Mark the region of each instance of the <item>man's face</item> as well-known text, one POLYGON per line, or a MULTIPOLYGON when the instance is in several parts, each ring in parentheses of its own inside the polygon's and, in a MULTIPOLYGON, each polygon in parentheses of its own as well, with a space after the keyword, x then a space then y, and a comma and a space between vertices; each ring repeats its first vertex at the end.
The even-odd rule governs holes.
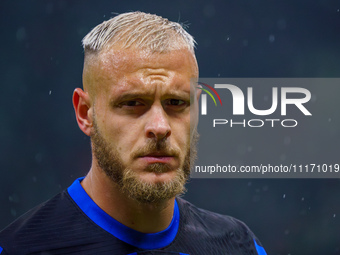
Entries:
POLYGON ((94 155, 98 164, 113 181, 118 184, 122 191, 135 200, 142 202, 158 202, 175 196, 184 191, 184 185, 190 173, 190 141, 196 140, 197 136, 195 129, 197 122, 197 98, 192 98, 195 87, 194 81, 197 76, 197 67, 195 59, 187 49, 177 50, 166 53, 152 53, 135 49, 110 49, 100 54, 99 60, 95 64, 91 64, 91 82, 95 92, 93 98, 93 128, 91 136, 94 155))

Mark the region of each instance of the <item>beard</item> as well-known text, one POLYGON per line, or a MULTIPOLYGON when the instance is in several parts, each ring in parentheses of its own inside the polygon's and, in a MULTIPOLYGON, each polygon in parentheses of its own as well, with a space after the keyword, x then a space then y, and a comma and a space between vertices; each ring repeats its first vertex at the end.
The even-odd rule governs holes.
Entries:
MULTIPOLYGON (((176 174, 174 178, 169 181, 163 182, 152 183, 141 180, 137 173, 132 169, 125 167, 121 158, 116 148, 106 141, 100 133, 96 122, 94 118, 93 126, 94 130, 91 135, 92 149, 99 166, 112 181, 117 184, 121 192, 130 198, 138 202, 145 204, 156 204, 185 193, 185 184, 189 178, 190 174, 190 166, 193 166, 195 160, 197 155, 197 144, 199 136, 196 129, 193 132, 193 136, 186 152, 182 166, 175 170, 176 174)), ((146 155, 149 153, 157 151, 161 151, 169 155, 174 155, 179 156, 180 152, 170 146, 167 140, 163 139, 164 140, 149 139, 146 145, 131 154, 132 158, 136 158, 139 156, 146 155)), ((149 172, 160 173, 171 171, 170 167, 166 164, 160 163, 154 163, 147 166, 144 170, 149 172)))

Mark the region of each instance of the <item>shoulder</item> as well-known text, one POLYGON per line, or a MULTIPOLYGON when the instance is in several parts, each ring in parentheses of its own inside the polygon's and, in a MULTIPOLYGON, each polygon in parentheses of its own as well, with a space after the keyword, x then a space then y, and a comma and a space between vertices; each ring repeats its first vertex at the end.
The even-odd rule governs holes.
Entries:
POLYGON ((211 230, 215 232, 220 229, 224 232, 229 232, 231 235, 233 231, 241 232, 240 231, 253 236, 253 234, 245 223, 233 217, 227 215, 223 215, 203 209, 199 208, 187 201, 181 198, 177 198, 178 203, 181 213, 183 216, 186 223, 191 224, 195 224, 200 226, 206 230, 211 230))
POLYGON ((206 210, 197 207, 185 200, 177 197, 177 200, 181 216, 180 221, 181 234, 180 232, 181 239, 189 235, 191 240, 197 240, 196 245, 200 244, 200 250, 206 250, 208 253, 213 251, 219 254, 227 251, 231 254, 266 254, 259 241, 253 233, 245 223, 233 217, 216 213, 206 210))
POLYGON ((90 237, 88 237, 83 233, 89 233, 89 228, 93 232, 93 224, 85 217, 81 217, 81 212, 78 207, 75 206, 67 191, 63 191, 51 199, 30 210, 0 232, 0 246, 3 250, 3 254, 28 254, 40 251, 41 250, 58 249, 65 244, 73 245, 79 243, 79 238, 81 235, 83 241, 89 241, 90 237))
POLYGON ((47 219, 55 218, 58 214, 58 211, 64 211, 66 205, 64 202, 66 194, 63 192, 45 202, 35 207, 24 214, 0 232, 0 237, 2 237, 6 234, 7 236, 11 236, 16 234, 26 229, 32 228, 32 225, 39 226, 43 223, 53 223, 47 219))
POLYGON ((62 192, 51 199, 37 206, 26 213, 20 217, 0 232, 0 245, 6 253, 16 254, 17 252, 25 247, 28 248, 27 244, 30 243, 37 245, 40 243, 40 240, 45 240, 49 238, 54 238, 51 236, 51 232, 46 233, 46 229, 50 229, 54 224, 60 224, 60 215, 64 215, 67 210, 68 205, 66 196, 66 192, 62 192))

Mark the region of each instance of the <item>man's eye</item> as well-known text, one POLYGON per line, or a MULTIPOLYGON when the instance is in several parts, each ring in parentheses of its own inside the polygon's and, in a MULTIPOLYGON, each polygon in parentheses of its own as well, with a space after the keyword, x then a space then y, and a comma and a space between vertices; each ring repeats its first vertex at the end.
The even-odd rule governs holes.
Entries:
POLYGON ((123 105, 132 107, 135 106, 139 106, 143 104, 138 101, 132 100, 131 101, 127 101, 122 104, 123 105))
POLYGON ((184 104, 186 103, 182 100, 176 99, 170 99, 169 102, 170 106, 171 105, 179 106, 184 104))

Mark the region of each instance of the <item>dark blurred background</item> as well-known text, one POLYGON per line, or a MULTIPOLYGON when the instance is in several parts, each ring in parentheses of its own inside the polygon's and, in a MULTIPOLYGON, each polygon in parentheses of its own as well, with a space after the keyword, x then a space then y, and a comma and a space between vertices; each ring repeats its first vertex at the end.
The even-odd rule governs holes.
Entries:
MULTIPOLYGON (((196 53, 202 77, 340 77, 340 0, 284 0, 277 1, 261 0, 199 1, 147 1, 94 1, 50 0, 32 1, 0 0, 0 64, 1 68, 0 105, 0 158, 1 162, 0 193, 0 225, 1 229, 29 209, 68 187, 75 178, 85 175, 90 165, 90 141, 78 128, 75 120, 71 99, 74 88, 81 87, 83 52, 80 41, 94 26, 118 13, 138 10, 157 14, 172 20, 189 24, 189 31, 195 38, 198 44, 196 53)), ((340 254, 340 179, 191 179, 185 198, 203 208, 234 216, 246 222, 259 238, 269 254, 301 255, 340 254)), ((324 148, 325 156, 329 148, 324 148)), ((317 130, 318 126, 308 127, 317 130)))

